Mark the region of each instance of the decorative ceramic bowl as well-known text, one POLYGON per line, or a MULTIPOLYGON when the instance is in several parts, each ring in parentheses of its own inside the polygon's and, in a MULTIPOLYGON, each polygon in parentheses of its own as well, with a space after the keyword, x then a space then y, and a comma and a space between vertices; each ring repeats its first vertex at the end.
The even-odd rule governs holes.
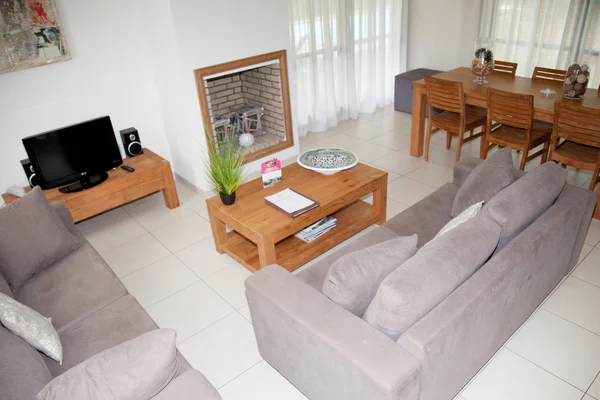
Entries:
POLYGON ((320 148, 318 149, 309 150, 299 155, 297 161, 299 165, 307 169, 312 170, 327 175, 331 175, 343 170, 345 170, 353 167, 357 164, 359 160, 357 155, 351 151, 338 148, 320 148))

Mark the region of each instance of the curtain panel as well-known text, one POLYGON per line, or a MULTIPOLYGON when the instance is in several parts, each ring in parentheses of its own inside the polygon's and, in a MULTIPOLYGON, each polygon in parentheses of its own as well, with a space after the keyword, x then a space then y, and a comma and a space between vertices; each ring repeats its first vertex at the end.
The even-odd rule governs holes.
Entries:
POLYGON ((390 104, 393 100, 395 75, 406 70, 406 30, 407 0, 289 0, 291 38, 295 49, 295 73, 297 81, 297 100, 296 113, 300 136, 309 131, 323 131, 335 125, 341 120, 358 117, 358 113, 369 113, 390 104))
POLYGON ((482 0, 480 28, 480 38, 490 42, 496 59, 519 63, 517 74, 523 76, 531 76, 535 66, 564 69, 575 62, 586 62, 590 67, 590 87, 598 86, 600 78, 600 5, 599 0, 482 0))

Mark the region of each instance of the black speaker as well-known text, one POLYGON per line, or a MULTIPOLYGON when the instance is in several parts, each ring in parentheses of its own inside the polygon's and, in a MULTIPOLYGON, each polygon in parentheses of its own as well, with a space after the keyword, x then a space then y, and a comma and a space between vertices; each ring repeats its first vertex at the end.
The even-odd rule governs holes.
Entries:
POLYGON ((38 178, 32 164, 28 158, 20 161, 26 175, 29 183, 32 188, 39 185, 38 178))
POLYGON ((125 152, 128 157, 133 157, 142 154, 143 150, 137 129, 133 128, 130 128, 120 131, 122 141, 125 152))

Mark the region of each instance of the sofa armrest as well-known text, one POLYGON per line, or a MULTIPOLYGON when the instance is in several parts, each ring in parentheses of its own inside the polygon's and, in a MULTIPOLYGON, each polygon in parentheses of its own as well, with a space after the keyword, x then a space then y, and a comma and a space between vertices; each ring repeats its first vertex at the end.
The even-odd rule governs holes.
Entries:
POLYGON ((217 391, 199 371, 195 370, 189 370, 173 380, 157 395, 152 398, 152 400, 171 400, 175 399, 180 400, 221 400, 222 398, 217 391))
POLYGON ((356 316, 336 305, 315 289, 279 266, 271 265, 246 279, 246 291, 259 350, 264 359, 274 367, 311 400, 356 400, 369 399, 392 400, 413 400, 418 397, 419 383, 419 361, 392 340, 356 316))
POLYGON ((78 236, 79 234, 77 229, 74 223, 69 210, 63 202, 58 201, 50 203, 50 204, 53 209, 58 215, 61 219, 67 228, 73 235, 78 236))
POLYGON ((468 157, 461 160, 455 164, 453 174, 453 182, 456 186, 461 187, 467 177, 475 167, 479 165, 483 160, 476 158, 472 157, 468 157))

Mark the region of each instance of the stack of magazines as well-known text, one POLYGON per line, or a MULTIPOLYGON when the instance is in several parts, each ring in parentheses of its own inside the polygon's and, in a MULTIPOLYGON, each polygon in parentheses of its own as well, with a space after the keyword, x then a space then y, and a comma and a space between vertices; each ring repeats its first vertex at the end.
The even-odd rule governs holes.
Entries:
POLYGON ((326 217, 309 226, 303 230, 295 234, 296 237, 302 240, 307 243, 309 243, 327 232, 336 226, 336 218, 332 217, 326 217))

